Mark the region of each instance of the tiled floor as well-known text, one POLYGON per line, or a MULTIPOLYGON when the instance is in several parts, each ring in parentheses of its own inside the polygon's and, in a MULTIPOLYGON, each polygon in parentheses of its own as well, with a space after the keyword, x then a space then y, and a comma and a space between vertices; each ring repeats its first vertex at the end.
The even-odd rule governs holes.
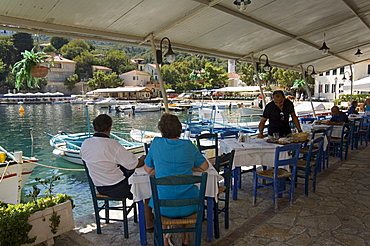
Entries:
MULTIPOLYGON (((204 241, 202 245, 322 245, 370 245, 370 147, 362 150, 351 152, 349 161, 339 162, 332 157, 330 168, 319 174, 316 194, 311 192, 307 198, 303 194, 302 184, 297 187, 295 204, 291 207, 288 205, 287 198, 282 198, 279 202, 279 210, 275 212, 273 208, 271 199, 258 198, 256 207, 252 207, 251 196, 251 174, 246 175, 243 179, 243 188, 240 192, 238 201, 230 201, 231 221, 229 230, 225 231, 221 217, 221 238, 208 243, 204 241)), ((124 239, 121 224, 115 223, 103 227, 101 236, 96 234, 93 215, 76 221, 77 228, 72 232, 66 234, 56 239, 56 245, 139 245, 138 225, 130 221, 130 239, 124 239)), ((152 235, 148 234, 148 243, 152 246, 152 235)), ((205 226, 202 237, 205 238, 205 226)))

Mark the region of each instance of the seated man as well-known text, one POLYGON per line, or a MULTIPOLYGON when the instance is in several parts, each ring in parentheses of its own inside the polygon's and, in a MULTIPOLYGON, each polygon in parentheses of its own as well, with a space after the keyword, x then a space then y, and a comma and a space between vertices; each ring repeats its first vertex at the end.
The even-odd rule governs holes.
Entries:
POLYGON ((349 121, 349 120, 347 116, 344 112, 340 111, 338 106, 333 106, 331 109, 332 119, 331 117, 330 122, 341 123, 345 123, 349 121))
POLYGON ((105 114, 101 114, 94 119, 93 124, 95 133, 92 138, 87 139, 82 143, 80 154, 83 160, 86 162, 91 178, 99 193, 113 197, 118 198, 122 197, 132 199, 132 195, 130 191, 130 186, 128 183, 128 178, 133 169, 143 166, 145 156, 140 157, 139 159, 132 153, 126 150, 118 141, 109 138, 112 125, 112 121, 111 117, 105 114))
POLYGON ((358 105, 358 102, 356 101, 352 101, 351 105, 347 112, 348 115, 354 114, 358 114, 358 111, 356 109, 358 105))

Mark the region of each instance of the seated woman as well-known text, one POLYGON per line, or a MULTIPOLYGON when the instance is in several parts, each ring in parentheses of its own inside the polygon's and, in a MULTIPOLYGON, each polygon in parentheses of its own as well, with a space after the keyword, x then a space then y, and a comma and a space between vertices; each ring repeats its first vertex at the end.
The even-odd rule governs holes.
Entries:
POLYGON ((356 101, 352 101, 351 105, 347 112, 348 115, 354 114, 358 114, 358 111, 356 109, 358 105, 358 102, 356 101))
MULTIPOLYGON (((158 178, 175 175, 191 175, 194 168, 198 170, 204 171, 208 169, 208 163, 204 157, 190 140, 179 139, 181 134, 182 126, 177 116, 166 113, 162 115, 162 116, 158 124, 158 128, 162 134, 162 138, 158 137, 154 138, 151 144, 149 152, 146 157, 144 169, 149 173, 155 172, 156 177, 158 178)), ((178 187, 174 188, 167 186, 158 187, 158 193, 161 198, 164 199, 189 198, 197 196, 199 191, 197 187, 193 185, 184 185, 181 189, 178 187)), ((179 207, 173 208, 169 207, 161 208, 161 215, 172 218, 185 217, 190 215, 196 212, 196 206, 186 206, 178 208, 179 207)), ((184 233, 183 245, 189 245, 189 238, 188 233, 184 233)), ((165 245, 169 245, 165 237, 165 245)), ((149 204, 153 207, 152 199, 149 204)))

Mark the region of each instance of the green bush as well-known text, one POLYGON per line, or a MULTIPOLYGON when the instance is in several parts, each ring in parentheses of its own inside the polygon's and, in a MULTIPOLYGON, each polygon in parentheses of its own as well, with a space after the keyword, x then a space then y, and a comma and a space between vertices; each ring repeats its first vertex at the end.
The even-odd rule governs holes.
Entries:
POLYGON ((64 202, 71 199, 71 197, 67 195, 63 194, 57 194, 59 195, 44 197, 46 198, 40 198, 35 201, 32 201, 15 205, 11 204, 0 203, 0 245, 9 245, 16 246, 28 243, 34 242, 37 238, 29 238, 28 234, 32 227, 28 222, 29 216, 34 213, 64 202))

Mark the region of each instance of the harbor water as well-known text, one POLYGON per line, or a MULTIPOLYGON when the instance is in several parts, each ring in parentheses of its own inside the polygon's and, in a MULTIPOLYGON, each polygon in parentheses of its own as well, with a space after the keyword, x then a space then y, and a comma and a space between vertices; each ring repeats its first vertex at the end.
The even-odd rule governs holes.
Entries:
MULTIPOLYGON (((59 131, 63 131, 67 133, 87 132, 86 115, 86 107, 82 105, 60 104, 43 104, 31 105, 23 105, 25 111, 22 117, 19 112, 19 105, 0 105, 0 130, 1 134, 0 141, 0 145, 9 151, 23 151, 25 156, 34 156, 39 159, 39 163, 56 168, 48 168, 36 166, 33 173, 25 186, 23 190, 23 198, 32 190, 32 186, 36 183, 34 178, 47 178, 53 175, 59 175, 61 179, 55 182, 54 193, 65 193, 73 197, 75 206, 73 214, 77 217, 92 213, 93 209, 90 192, 85 173, 82 166, 70 163, 60 158, 55 157, 52 153, 53 149, 48 142, 50 138, 48 134, 55 134, 59 131), (32 151, 31 136, 30 136, 32 128, 34 142, 32 151), (57 168, 69 169, 67 170, 61 170, 57 168)), ((119 132, 128 135, 120 135, 129 137, 129 131, 132 129, 137 129, 149 131, 156 131, 157 124, 162 112, 150 112, 133 115, 129 115, 121 113, 112 112, 108 112, 108 109, 101 109, 95 106, 88 106, 90 121, 98 115, 102 113, 107 113, 113 118, 113 132, 119 132)), ((186 113, 176 113, 183 122, 186 117, 186 113)))

